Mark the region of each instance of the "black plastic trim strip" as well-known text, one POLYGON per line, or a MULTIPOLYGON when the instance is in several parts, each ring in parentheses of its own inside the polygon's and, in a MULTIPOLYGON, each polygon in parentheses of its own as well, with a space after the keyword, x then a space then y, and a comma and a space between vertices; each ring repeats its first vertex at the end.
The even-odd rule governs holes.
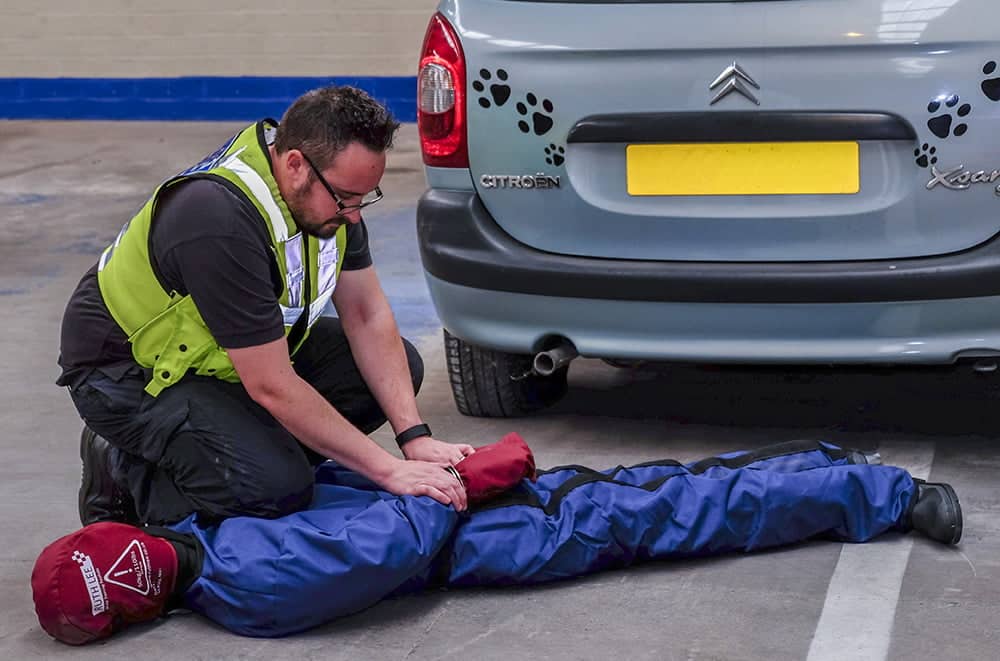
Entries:
POLYGON ((978 246, 951 254, 905 259, 816 262, 711 262, 611 259, 558 254, 541 251, 516 241, 499 227, 474 192, 430 190, 421 198, 417 210, 418 240, 424 267, 429 274, 448 283, 479 289, 538 295, 591 299, 672 302, 765 303, 837 303, 924 300, 1000 296, 1000 240, 997 235, 978 246))
POLYGON ((715 112, 668 112, 587 116, 571 128, 567 139, 568 143, 744 142, 851 141, 915 141, 916 133, 912 125, 900 116, 886 113, 868 112, 719 111, 715 112))

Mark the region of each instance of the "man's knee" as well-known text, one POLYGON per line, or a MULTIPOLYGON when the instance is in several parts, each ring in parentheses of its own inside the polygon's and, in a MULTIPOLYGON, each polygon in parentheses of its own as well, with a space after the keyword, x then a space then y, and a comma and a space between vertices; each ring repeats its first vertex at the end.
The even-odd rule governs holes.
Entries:
MULTIPOLYGON (((313 469, 295 440, 290 435, 265 438, 259 442, 242 444, 240 452, 234 452, 236 443, 211 443, 216 437, 201 434, 181 433, 174 438, 160 466, 173 484, 173 488, 202 516, 219 519, 235 516, 274 518, 307 508, 311 502, 315 478, 313 469)), ((155 500, 158 494, 152 493, 150 498, 155 500)))
POLYGON ((307 460, 303 452, 296 447, 270 457, 272 465, 268 468, 262 465, 251 475, 245 475, 239 482, 240 487, 234 487, 234 494, 238 512, 231 514, 273 518, 283 516, 307 508, 312 501, 315 479, 314 469, 307 460))
POLYGON ((418 351, 414 345, 403 337, 403 342, 414 389, 414 393, 418 393, 422 383, 424 374, 424 363, 418 351))
POLYGON ((235 487, 227 494, 219 494, 218 498, 207 502, 202 500, 194 510, 202 517, 210 521, 242 516, 273 519, 297 512, 308 508, 312 501, 314 486, 312 470, 310 469, 308 479, 301 475, 289 475, 282 479, 276 477, 262 480, 256 484, 235 487))
POLYGON ((314 469, 304 460, 301 466, 290 467, 279 475, 269 476, 254 492, 249 506, 243 515, 256 516, 266 518, 276 518, 308 508, 312 500, 315 480, 314 469))

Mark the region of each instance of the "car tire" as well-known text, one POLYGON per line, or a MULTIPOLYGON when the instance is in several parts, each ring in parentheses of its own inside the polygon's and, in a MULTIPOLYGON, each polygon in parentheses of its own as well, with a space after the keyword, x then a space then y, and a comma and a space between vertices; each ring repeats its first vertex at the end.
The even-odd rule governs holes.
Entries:
POLYGON ((532 373, 532 356, 495 351, 472 345, 452 335, 445 329, 444 340, 449 378, 455 402, 460 413, 467 416, 500 418, 526 416, 548 407, 560 400, 567 391, 568 366, 560 369, 551 375, 543 377, 532 373))

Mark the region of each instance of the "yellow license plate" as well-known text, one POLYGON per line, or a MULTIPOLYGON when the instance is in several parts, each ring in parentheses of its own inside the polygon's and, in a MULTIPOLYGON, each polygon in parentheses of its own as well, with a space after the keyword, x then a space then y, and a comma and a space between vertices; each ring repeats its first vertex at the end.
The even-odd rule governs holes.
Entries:
POLYGON ((627 192, 632 196, 854 194, 860 191, 859 146, 857 142, 837 142, 715 143, 639 144, 626 146, 627 192))

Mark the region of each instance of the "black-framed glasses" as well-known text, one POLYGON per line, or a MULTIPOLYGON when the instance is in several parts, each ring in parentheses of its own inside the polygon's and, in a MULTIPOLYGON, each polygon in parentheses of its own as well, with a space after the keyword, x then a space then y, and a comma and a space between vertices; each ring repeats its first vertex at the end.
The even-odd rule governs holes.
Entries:
POLYGON ((337 215, 343 215, 357 211, 376 203, 384 197, 379 187, 377 187, 370 193, 365 196, 359 204, 344 204, 333 188, 310 158, 302 151, 303 157, 323 186, 330 195, 337 205, 338 209, 337 215))

